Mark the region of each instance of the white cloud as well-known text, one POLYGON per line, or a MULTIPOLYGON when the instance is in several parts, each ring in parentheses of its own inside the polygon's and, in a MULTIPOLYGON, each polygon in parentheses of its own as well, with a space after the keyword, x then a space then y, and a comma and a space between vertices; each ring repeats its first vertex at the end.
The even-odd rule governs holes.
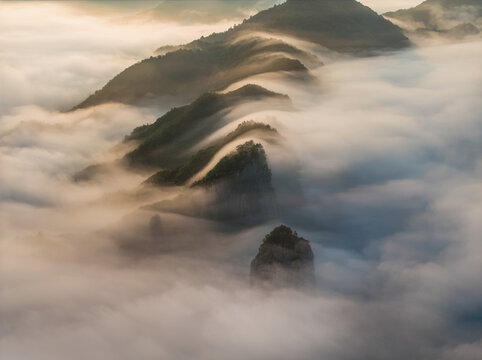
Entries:
POLYGON ((208 25, 192 25, 156 22, 138 22, 117 13, 99 14, 81 11, 61 2, 45 3, 41 5, 22 2, 2 2, 0 16, 0 46, 2 50, 2 56, 0 60, 0 77, 2 81, 0 92, 0 111, 4 113, 13 107, 26 104, 32 104, 63 109, 68 109, 79 103, 95 90, 101 87, 120 71, 136 62, 152 55, 159 46, 189 42, 203 35, 223 30, 231 25, 230 21, 208 25))
MULTIPOLYGON (((31 78, 27 60, 13 72, 15 53, 11 40, 1 37, 2 44, 11 48, 8 72, 24 95, 11 103, 0 119, 0 149, 2 172, 0 279, 0 355, 8 359, 133 359, 173 358, 178 359, 248 358, 277 359, 385 359, 432 358, 466 360, 476 359, 480 351, 481 267, 480 190, 482 177, 480 104, 482 51, 479 42, 414 49, 388 56, 335 61, 316 72, 321 87, 295 88, 270 76, 269 85, 290 93, 300 112, 264 112, 249 116, 274 123, 297 156, 306 203, 281 217, 314 244, 319 290, 308 295, 285 289, 267 294, 248 288, 249 262, 272 223, 235 233, 218 232, 210 222, 172 215, 162 215, 163 225, 170 230, 162 241, 175 243, 187 238, 207 248, 202 252, 168 253, 150 257, 133 256, 120 250, 113 235, 145 236, 152 213, 137 207, 154 199, 122 196, 144 177, 119 171, 115 176, 93 184, 73 184, 68 176, 89 163, 112 158, 115 144, 136 125, 152 121, 158 113, 114 104, 65 114, 38 106, 66 107, 78 95, 66 90, 64 85, 77 83, 84 92, 98 76, 88 63, 106 45, 105 59, 116 57, 111 53, 125 33, 91 39, 79 34, 79 52, 66 61, 67 76, 44 72, 62 42, 48 31, 36 41, 43 44, 46 54, 33 65, 31 78), (88 58, 87 67, 73 65, 77 56, 88 58), (40 91, 28 92, 34 84, 40 91), (88 74, 84 82, 77 74, 88 74)), ((35 39, 39 24, 26 29, 24 24, 8 35, 35 39)), ((135 48, 134 57, 143 55, 132 43, 117 55, 128 60, 128 49, 135 48)), ((98 72, 107 79, 113 69, 108 65, 98 72)), ((62 44, 60 53, 66 55, 70 50, 62 44)), ((272 161, 273 170, 284 160, 272 161)))
POLYGON ((418 5, 424 1, 422 0, 360 0, 360 2, 367 6, 371 7, 374 10, 381 14, 390 11, 397 11, 395 10, 410 8, 418 5))

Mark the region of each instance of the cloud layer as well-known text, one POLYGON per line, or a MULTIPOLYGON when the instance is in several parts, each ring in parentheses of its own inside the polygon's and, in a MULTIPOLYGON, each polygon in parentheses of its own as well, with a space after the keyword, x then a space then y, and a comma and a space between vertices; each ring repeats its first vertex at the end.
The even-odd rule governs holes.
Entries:
MULTIPOLYGON (((174 215, 162 215, 167 244, 183 241, 206 245, 210 257, 196 251, 136 257, 120 249, 114 235, 130 232, 142 238, 153 213, 138 207, 155 199, 129 195, 145 176, 117 170, 114 175, 90 184, 72 183, 71 175, 89 164, 113 159, 123 150, 115 145, 135 126, 151 121, 163 111, 110 105, 65 114, 42 107, 63 108, 80 94, 69 90, 72 79, 59 76, 63 61, 51 63, 53 75, 45 76, 36 64, 38 94, 28 95, 32 81, 18 82, 20 97, 11 100, 0 120, 1 189, 0 214, 2 236, 0 242, 0 357, 7 359, 161 359, 381 359, 415 359, 476 360, 482 350, 481 227, 482 150, 480 42, 436 46, 366 59, 340 59, 314 72, 321 85, 295 88, 280 77, 259 77, 252 80, 289 94, 299 112, 258 112, 248 118, 272 123, 286 140, 286 154, 267 149, 276 184, 282 184, 293 167, 304 196, 292 211, 285 211, 275 222, 237 232, 221 232, 211 222, 174 215), (313 243, 319 289, 309 294, 285 289, 267 293, 248 287, 249 264, 265 234, 283 221, 313 243)), ((71 63, 65 64, 84 93, 98 86, 90 79, 109 78, 114 68, 93 66, 103 45, 117 47, 110 36, 78 43, 88 65, 83 81, 71 63)), ((37 41, 45 46, 45 60, 54 58, 62 41, 46 34, 37 41)), ((35 38, 39 23, 24 28, 21 38, 35 38)), ((18 71, 19 77, 28 74, 27 62, 18 71)), ((143 44, 135 48, 134 58, 143 54, 143 44)), ((109 33, 112 24, 97 25, 109 33)), ((156 197, 173 195, 160 190, 156 197)), ((7 44, 10 40, 2 34, 0 42, 7 44)), ((118 58, 106 50, 109 58, 118 58)))
POLYGON ((232 24, 228 21, 207 25, 191 25, 162 22, 141 22, 123 12, 103 12, 79 8, 60 2, 47 2, 38 7, 25 2, 3 2, 1 5, 0 22, 2 57, 0 61, 0 75, 2 82, 0 93, 0 111, 4 113, 13 107, 26 104, 34 104, 64 110, 71 108, 87 97, 93 89, 99 88, 120 71, 136 62, 152 55, 159 46, 189 42, 201 36, 225 29, 232 24))
POLYGON ((424 1, 418 0, 361 0, 360 2, 365 5, 370 7, 376 11, 381 14, 389 11, 393 11, 401 9, 410 8, 418 5, 424 1))

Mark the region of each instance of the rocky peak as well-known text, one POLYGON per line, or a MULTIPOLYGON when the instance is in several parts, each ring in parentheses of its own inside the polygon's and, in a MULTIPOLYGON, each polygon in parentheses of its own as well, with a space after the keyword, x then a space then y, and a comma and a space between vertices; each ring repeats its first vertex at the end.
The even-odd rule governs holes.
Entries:
POLYGON ((270 234, 266 235, 255 258, 251 263, 251 271, 250 276, 252 284, 258 284, 278 287, 283 286, 287 286, 300 287, 313 285, 315 280, 313 260, 314 256, 309 241, 300 237, 289 227, 282 225, 273 230, 270 234))

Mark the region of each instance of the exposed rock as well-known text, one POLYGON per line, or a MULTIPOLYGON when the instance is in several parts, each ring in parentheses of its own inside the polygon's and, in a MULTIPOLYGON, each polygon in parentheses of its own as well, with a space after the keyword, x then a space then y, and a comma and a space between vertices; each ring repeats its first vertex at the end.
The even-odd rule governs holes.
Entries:
POLYGON ((223 157, 213 169, 207 173, 205 177, 194 183, 192 187, 203 187, 215 196, 216 205, 204 210, 208 217, 223 221, 245 222, 249 223, 266 220, 275 212, 275 197, 271 182, 272 176, 268 166, 266 154, 261 144, 257 144, 252 141, 248 141, 244 144, 237 146, 236 150, 223 157))
POLYGON ((148 208, 158 211, 166 211, 233 224, 253 224, 262 222, 270 218, 276 212, 276 201, 274 191, 271 184, 271 172, 268 166, 266 154, 261 144, 257 144, 251 140, 241 145, 221 159, 215 167, 183 193, 173 199, 163 201, 148 208))
POLYGON ((221 181, 228 179, 232 179, 233 186, 231 190, 238 192, 253 191, 263 191, 271 187, 271 172, 268 166, 267 161, 266 154, 261 144, 256 144, 251 140, 241 145, 238 145, 235 150, 223 157, 213 169, 207 173, 204 177, 193 184, 193 186, 211 186, 217 184, 221 181), (253 172, 252 169, 255 169, 258 176, 248 176, 253 172), (238 181, 240 177, 243 181, 238 181))
POLYGON ((257 284, 273 286, 287 286, 302 287, 314 285, 315 280, 312 249, 308 241, 300 237, 287 226, 282 225, 276 228, 264 238, 263 242, 259 249, 258 253, 251 263, 251 270, 250 274, 251 284, 257 284))

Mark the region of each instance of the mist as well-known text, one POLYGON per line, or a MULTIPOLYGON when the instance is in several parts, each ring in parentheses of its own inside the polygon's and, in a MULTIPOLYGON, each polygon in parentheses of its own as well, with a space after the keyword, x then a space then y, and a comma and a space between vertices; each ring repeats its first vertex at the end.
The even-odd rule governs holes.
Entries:
MULTIPOLYGON (((182 24, 171 21, 143 21, 135 17, 144 7, 120 11, 102 11, 102 6, 93 2, 75 2, 71 5, 63 2, 43 2, 34 6, 26 2, 2 2, 0 16, 0 45, 2 52, 0 71, 2 82, 0 93, 0 109, 3 113, 16 106, 27 104, 33 104, 59 110, 68 110, 85 98, 95 89, 101 87, 110 79, 125 68, 147 57, 152 56, 157 48, 163 45, 186 43, 210 33, 223 30, 233 24, 234 20, 225 20, 210 24, 182 24)), ((116 10, 121 5, 117 4, 111 8, 116 10)))
POLYGON ((361 0, 360 2, 365 5, 368 6, 380 14, 382 14, 389 11, 393 11, 401 9, 410 8, 418 5, 424 1, 416 0, 387 0, 383 1, 377 0, 361 0))
MULTIPOLYGON (((87 13, 55 4, 36 8, 3 3, 0 42, 5 50, 0 75, 7 85, 1 92, 0 143, 1 169, 0 190, 0 356, 5 359, 242 359, 417 359, 476 360, 482 351, 481 223, 482 211, 482 130, 480 97, 482 93, 481 40, 419 48, 364 59, 335 58, 313 47, 325 65, 311 70, 318 81, 307 84, 274 74, 253 77, 231 87, 253 82, 290 96, 296 111, 283 109, 245 112, 241 106, 226 115, 226 125, 213 135, 225 134, 247 119, 271 124, 281 134, 279 144, 255 137, 266 149, 277 196, 292 199, 270 220, 244 229, 221 227, 213 220, 155 210, 151 205, 164 199, 175 199, 184 190, 177 188, 145 189, 141 184, 150 173, 129 171, 115 162, 129 149, 121 140, 137 126, 153 122, 168 109, 109 104, 63 113, 126 66, 146 56, 163 43, 181 43, 225 25, 136 24, 106 20, 105 15, 87 13), (284 222, 310 241, 315 255, 316 289, 308 293, 289 288, 267 291, 249 286, 249 266, 265 234, 284 222), (112 163, 112 171, 92 182, 74 182, 73 174, 96 163, 112 163), (89 26, 98 34, 58 31, 60 18, 68 30, 89 26), (28 18, 14 25, 7 15, 14 7, 28 18), (131 245, 149 243, 154 236, 162 243, 157 251, 131 245), (160 232, 153 234, 151 218, 159 215, 160 232), (58 15, 41 21, 38 12, 51 11, 58 15), (19 48, 33 42, 35 46, 24 53, 19 48), (32 63, 26 58, 38 50, 39 54, 32 63)), ((209 195, 199 194, 200 204, 209 195)), ((216 157, 233 148, 235 142, 216 157)))

